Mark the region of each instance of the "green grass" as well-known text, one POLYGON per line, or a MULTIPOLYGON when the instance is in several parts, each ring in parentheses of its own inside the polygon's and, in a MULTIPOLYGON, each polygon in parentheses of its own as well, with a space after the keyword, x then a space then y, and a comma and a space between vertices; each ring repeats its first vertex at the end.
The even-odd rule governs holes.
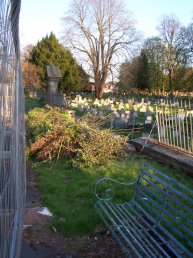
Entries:
POLYGON ((39 107, 42 107, 43 105, 42 101, 35 98, 25 97, 25 108, 27 112, 31 110, 32 109, 39 107))
MULTIPOLYGON (((137 176, 139 167, 146 163, 148 163, 171 176, 176 178, 186 185, 190 187, 192 186, 192 180, 188 177, 175 170, 170 170, 162 165, 146 157, 132 154, 126 158, 116 161, 115 160, 110 162, 103 167, 90 169, 80 169, 72 168, 68 162, 62 161, 54 161, 50 163, 33 163, 38 172, 37 177, 38 186, 42 194, 43 205, 48 207, 53 212, 54 216, 52 224, 62 235, 70 237, 92 234, 97 228, 101 222, 94 210, 93 206, 96 201, 94 190, 96 181, 103 176, 116 179, 123 182, 132 182, 137 176)), ((120 202, 127 201, 133 193, 128 191, 128 187, 118 186, 112 182, 108 186, 105 182, 99 190, 101 194, 106 188, 112 188, 117 193, 114 197, 115 202, 120 202)))

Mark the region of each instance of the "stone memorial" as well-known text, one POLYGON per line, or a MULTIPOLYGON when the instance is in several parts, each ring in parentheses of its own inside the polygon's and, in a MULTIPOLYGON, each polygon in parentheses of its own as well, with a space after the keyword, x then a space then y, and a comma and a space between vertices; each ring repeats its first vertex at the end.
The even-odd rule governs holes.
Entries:
POLYGON ((113 117, 116 118, 114 117, 119 117, 120 116, 118 112, 115 110, 112 114, 113 117))
POLYGON ((101 118, 105 117, 104 116, 104 112, 101 110, 98 111, 98 116, 101 118))
POLYGON ((132 115, 134 117, 138 117, 138 112, 136 111, 134 111, 132 115))
POLYGON ((152 124, 152 116, 147 116, 145 122, 145 124, 152 124))
POLYGON ((55 103, 55 96, 58 92, 58 84, 60 79, 62 78, 60 68, 57 66, 50 64, 52 65, 47 66, 46 69, 47 78, 46 93, 46 97, 45 99, 47 104, 52 105, 56 104, 55 103))
POLYGON ((108 111, 110 109, 109 106, 110 105, 105 104, 104 107, 104 111, 108 111))
POLYGON ((83 105, 82 104, 78 104, 77 108, 79 112, 83 112, 83 105))

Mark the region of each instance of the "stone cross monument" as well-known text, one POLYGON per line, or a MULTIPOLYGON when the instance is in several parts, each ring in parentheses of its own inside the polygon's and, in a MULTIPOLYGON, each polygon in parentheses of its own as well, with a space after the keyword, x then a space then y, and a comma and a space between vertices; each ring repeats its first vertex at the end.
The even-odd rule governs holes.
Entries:
POLYGON ((46 69, 47 77, 46 94, 46 103, 50 105, 54 105, 55 96, 58 92, 58 83, 61 78, 62 78, 60 68, 57 66, 50 64, 52 65, 47 66, 46 69))

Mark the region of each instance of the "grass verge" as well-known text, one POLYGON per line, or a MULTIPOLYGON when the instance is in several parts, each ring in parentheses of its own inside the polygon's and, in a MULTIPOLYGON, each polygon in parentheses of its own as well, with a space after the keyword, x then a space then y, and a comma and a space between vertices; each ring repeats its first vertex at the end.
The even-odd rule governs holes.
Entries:
POLYGON ((25 98, 25 108, 27 112, 33 109, 38 107, 42 107, 43 106, 43 102, 40 100, 36 98, 26 97, 25 98))
MULTIPOLYGON (((72 237, 86 235, 93 233, 100 224, 101 222, 94 210, 93 206, 96 200, 94 190, 96 181, 102 177, 109 177, 124 182, 132 182, 137 176, 139 167, 146 163, 148 163, 156 168, 172 177, 174 177, 182 183, 192 188, 192 179, 176 170, 172 170, 142 155, 133 154, 123 159, 111 161, 107 164, 99 168, 87 169, 82 169, 72 168, 68 162, 62 161, 54 161, 50 163, 34 163, 34 167, 38 170, 37 177, 38 186, 42 194, 43 205, 48 207, 53 212, 54 216, 52 224, 61 234, 68 237, 72 237)), ((119 187, 111 182, 111 186, 103 184, 103 189, 100 189, 101 193, 104 189, 111 187, 114 191, 116 193, 115 198, 116 201, 125 201, 129 199, 131 192, 128 191, 128 187, 119 187)))

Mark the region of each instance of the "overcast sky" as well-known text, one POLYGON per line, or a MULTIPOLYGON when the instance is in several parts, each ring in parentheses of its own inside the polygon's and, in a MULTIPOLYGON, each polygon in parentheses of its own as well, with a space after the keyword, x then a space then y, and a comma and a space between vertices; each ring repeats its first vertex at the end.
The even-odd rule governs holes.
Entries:
MULTIPOLYGON (((66 11, 67 12, 70 0, 21 0, 20 27, 20 36, 21 48, 28 44, 36 44, 38 40, 40 40, 52 31, 53 31, 59 39, 61 37, 62 27, 62 23, 61 19, 64 15, 66 11)), ((144 33, 145 37, 150 37, 156 35, 156 26, 158 25, 160 17, 163 15, 175 14, 178 18, 181 23, 186 26, 193 21, 193 0, 125 0, 125 4, 127 7, 127 9, 133 12, 135 19, 137 23, 136 28, 144 33)))

